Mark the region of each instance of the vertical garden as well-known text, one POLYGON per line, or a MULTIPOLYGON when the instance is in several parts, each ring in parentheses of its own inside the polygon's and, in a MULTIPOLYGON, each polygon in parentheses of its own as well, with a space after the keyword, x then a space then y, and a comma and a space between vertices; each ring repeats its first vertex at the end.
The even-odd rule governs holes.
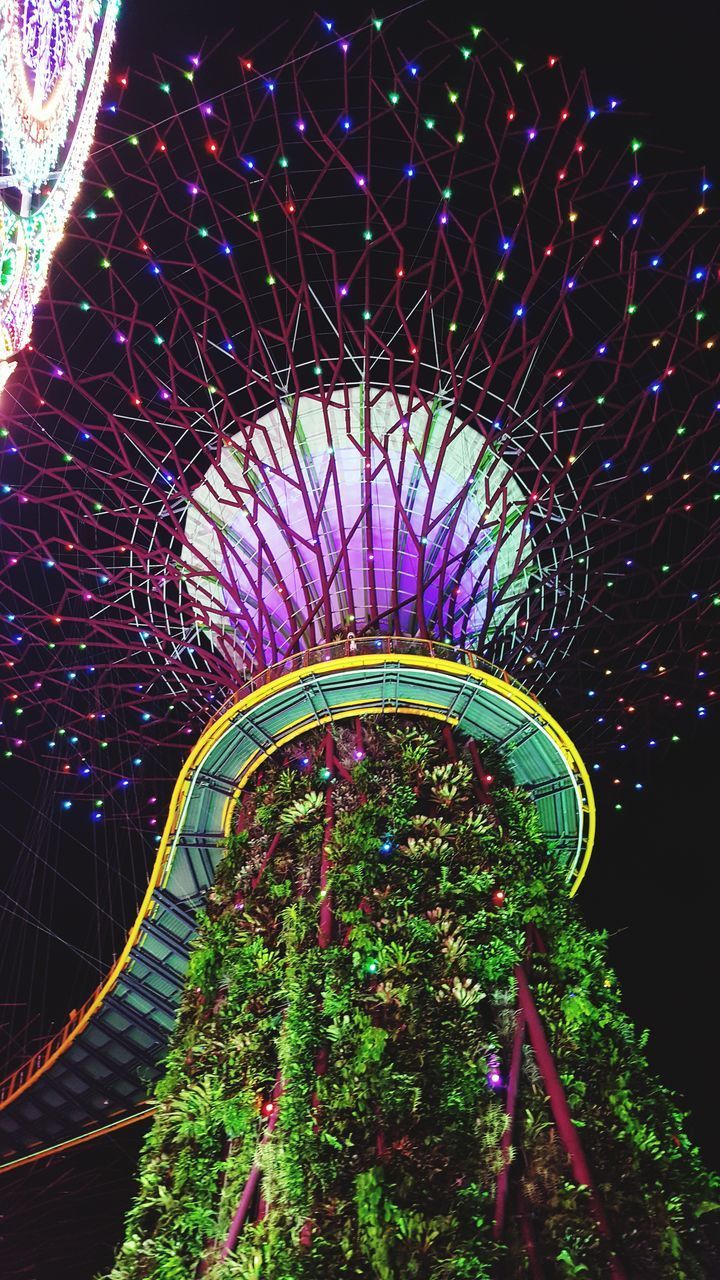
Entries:
POLYGON ((157 1110, 111 1280, 183 1280, 202 1275, 253 1280, 300 1280, 305 1277, 432 1278, 619 1276, 674 1280, 708 1275, 701 1222, 718 1194, 683 1130, 683 1114, 647 1069, 643 1038, 624 1015, 602 935, 588 930, 568 897, 563 874, 542 842, 533 806, 513 780, 511 760, 430 720, 377 717, 314 733, 275 757, 243 795, 194 947, 179 1021, 156 1096, 157 1110))

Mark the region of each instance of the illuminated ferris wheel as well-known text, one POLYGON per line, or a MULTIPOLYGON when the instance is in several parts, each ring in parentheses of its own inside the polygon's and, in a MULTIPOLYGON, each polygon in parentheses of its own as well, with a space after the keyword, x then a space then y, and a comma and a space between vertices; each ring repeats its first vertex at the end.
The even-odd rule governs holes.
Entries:
POLYGON ((77 197, 94 132, 96 116, 107 74, 120 0, 11 0, 0 7, 0 116, 3 168, 0 178, 0 241, 3 271, 0 280, 0 390, 12 370, 16 356, 30 339, 33 312, 45 284, 51 258, 62 236, 72 204, 77 197))

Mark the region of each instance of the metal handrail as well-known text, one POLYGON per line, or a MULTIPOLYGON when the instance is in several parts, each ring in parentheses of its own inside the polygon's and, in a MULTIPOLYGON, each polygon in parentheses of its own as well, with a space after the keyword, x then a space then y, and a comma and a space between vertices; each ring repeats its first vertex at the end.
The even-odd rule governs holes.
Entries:
POLYGON ((282 677, 303 668, 342 657, 384 655, 395 653, 434 657, 484 671, 520 690, 537 703, 535 693, 501 667, 482 657, 475 652, 450 643, 417 637, 387 635, 373 636, 364 635, 356 636, 349 631, 346 636, 296 652, 247 676, 238 690, 227 698, 207 722, 208 727, 223 716, 229 708, 243 701, 248 695, 282 677))

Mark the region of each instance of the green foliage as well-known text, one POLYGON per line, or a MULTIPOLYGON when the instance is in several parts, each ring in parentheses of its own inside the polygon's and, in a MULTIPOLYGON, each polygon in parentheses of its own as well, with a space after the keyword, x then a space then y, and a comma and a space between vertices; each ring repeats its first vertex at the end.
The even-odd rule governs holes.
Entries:
POLYGON ((307 794, 295 800, 284 809, 280 817, 280 829, 285 832, 293 827, 306 824, 319 814, 324 804, 324 796, 319 792, 310 790, 307 794))
MULTIPOLYGON (((542 845, 536 813, 495 750, 480 742, 483 769, 493 774, 492 805, 478 799, 470 753, 451 761, 440 732, 396 719, 364 725, 366 758, 353 760, 354 734, 341 730, 336 747, 352 780, 301 772, 282 758, 243 799, 243 831, 231 837, 192 952, 181 1015, 157 1097, 157 1117, 143 1149, 137 1194, 111 1280, 193 1280, 204 1257, 213 1280, 482 1280, 529 1275, 520 1218, 528 1219, 547 1277, 599 1277, 607 1275, 608 1249, 592 1218, 587 1189, 574 1184, 533 1053, 525 1046, 510 1151, 504 1156, 505 1094, 487 1086, 492 1063, 506 1076, 516 1027, 515 965, 527 963, 537 1005, 626 1270, 636 1280, 697 1280, 706 1275, 699 1221, 718 1201, 717 1187, 683 1132, 683 1114, 648 1069, 645 1040, 623 1014, 603 935, 586 930, 567 894, 561 871, 542 845), (245 1223, 232 1258, 220 1263, 218 1253, 253 1163, 261 1167, 267 1215, 245 1223), (496 1183, 506 1158, 510 1161, 510 1208, 505 1242, 497 1245, 492 1232, 496 1183), (319 947, 320 863, 324 848, 334 932, 328 946, 319 947), (262 1106, 280 1089, 276 1121, 270 1136, 262 1106), (326 828, 326 786, 331 788, 334 822, 326 828), (492 896, 498 886, 506 894, 500 909, 492 896), (272 860, 265 854, 279 833, 272 860)), ((320 732, 304 744, 304 754, 325 762, 320 732)))

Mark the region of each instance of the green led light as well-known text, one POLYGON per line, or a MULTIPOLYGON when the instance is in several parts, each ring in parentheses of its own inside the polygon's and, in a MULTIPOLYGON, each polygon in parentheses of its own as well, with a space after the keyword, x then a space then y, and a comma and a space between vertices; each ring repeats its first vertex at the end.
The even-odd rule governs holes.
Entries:
POLYGON ((641 141, 637 139, 633 139, 631 142, 631 149, 633 153, 637 153, 643 145, 641 141))
POLYGON ((630 304, 628 307, 628 314, 631 315, 635 314, 637 310, 637 304, 630 304))
POLYGON ((90 303, 84 300, 80 302, 79 306, 82 311, 86 312, 90 310, 90 303))
POLYGON ((425 119, 425 126, 431 130, 435 128, 436 120, 430 117, 425 119))
POLYGON ((105 269, 109 269, 111 265, 110 262, 107 258, 103 258, 100 262, 100 266, 105 269))
POLYGON ((208 235, 208 230, 206 227, 202 226, 198 230, 198 235, 205 239, 208 235))
POLYGON ((130 145, 137 146, 139 145, 139 138, 135 135, 133 135, 127 139, 130 145))
POLYGON ((447 187, 443 190, 442 195, 445 200, 449 200, 452 196, 452 192, 451 188, 447 187))
POLYGON ((171 92, 171 88, 170 83, 164 82, 159 85, 160 90, 165 93, 169 94, 171 92))
POLYGON ((266 283, 271 287, 276 284, 276 278, 272 275, 268 275, 266 278, 266 283))
POLYGON ((391 92, 389 95, 389 100, 393 106, 398 104, 400 99, 400 95, 396 92, 391 92))
POLYGON ((287 157, 281 156, 278 160, 279 167, 286 169, 289 164, 287 157))
POLYGON ((373 237, 373 233, 371 229, 367 228, 363 232, 363 237, 366 241, 370 241, 373 237))

